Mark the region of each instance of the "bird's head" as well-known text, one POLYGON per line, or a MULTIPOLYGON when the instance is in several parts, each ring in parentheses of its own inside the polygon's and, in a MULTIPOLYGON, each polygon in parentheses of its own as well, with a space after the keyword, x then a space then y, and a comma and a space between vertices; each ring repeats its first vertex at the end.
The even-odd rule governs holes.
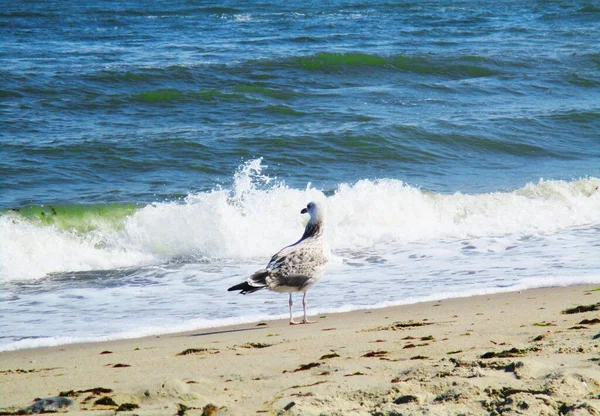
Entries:
POLYGON ((301 210, 301 214, 309 214, 310 218, 309 222, 314 223, 323 221, 324 212, 324 208, 320 203, 314 202, 309 202, 306 207, 301 210))

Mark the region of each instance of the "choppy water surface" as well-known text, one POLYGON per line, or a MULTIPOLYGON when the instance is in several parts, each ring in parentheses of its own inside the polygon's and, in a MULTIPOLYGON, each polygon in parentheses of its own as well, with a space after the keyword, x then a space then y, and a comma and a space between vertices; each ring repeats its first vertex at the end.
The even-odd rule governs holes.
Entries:
POLYGON ((299 211, 310 199, 323 200, 328 210, 328 235, 334 254, 327 276, 308 295, 312 311, 343 310, 558 284, 599 283, 600 186, 600 8, 585 2, 329 2, 222 2, 215 4, 192 1, 99 3, 67 1, 10 3, 0 10, 0 113, 0 348, 8 349, 85 340, 124 337, 282 316, 287 312, 285 298, 265 291, 242 297, 224 290, 267 262, 272 253, 299 238, 304 223, 299 211))

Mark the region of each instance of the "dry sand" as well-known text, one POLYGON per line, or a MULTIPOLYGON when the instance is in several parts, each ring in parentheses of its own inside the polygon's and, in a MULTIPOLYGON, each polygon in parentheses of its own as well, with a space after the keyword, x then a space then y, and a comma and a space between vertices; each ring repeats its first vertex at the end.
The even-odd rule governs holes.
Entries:
MULTIPOLYGON (((573 415, 600 415, 600 291, 597 286, 575 286, 564 288, 540 289, 322 316, 312 325, 289 326, 285 320, 112 342, 72 345, 0 353, 0 414, 33 406, 35 398, 57 397, 61 393, 71 404, 59 411, 90 415, 113 414, 121 406, 119 414, 162 415, 244 415, 248 414, 317 415, 484 415, 490 414, 573 415), (581 305, 593 310, 568 314, 561 312, 581 305)), ((287 300, 281 297, 283 311, 287 300)))

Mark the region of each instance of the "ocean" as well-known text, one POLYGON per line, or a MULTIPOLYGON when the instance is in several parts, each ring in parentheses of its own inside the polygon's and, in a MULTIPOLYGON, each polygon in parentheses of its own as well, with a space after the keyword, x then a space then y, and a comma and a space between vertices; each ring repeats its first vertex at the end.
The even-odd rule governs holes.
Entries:
POLYGON ((332 259, 323 280, 308 292, 309 312, 313 315, 539 287, 600 282, 600 8, 588 1, 328 1, 135 1, 101 2, 66 0, 3 3, 0 18, 0 350, 126 338, 287 317, 287 297, 264 290, 244 297, 226 290, 263 266, 277 250, 298 240, 307 220, 299 211, 311 200, 324 202, 332 259))

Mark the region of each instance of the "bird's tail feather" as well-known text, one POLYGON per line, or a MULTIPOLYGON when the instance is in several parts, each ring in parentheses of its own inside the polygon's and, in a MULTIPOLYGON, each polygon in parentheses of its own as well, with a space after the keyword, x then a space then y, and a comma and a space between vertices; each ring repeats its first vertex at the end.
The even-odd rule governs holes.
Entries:
POLYGON ((251 286, 247 281, 236 285, 229 288, 228 291, 233 291, 240 290, 240 293, 243 294, 252 293, 259 290, 265 288, 263 287, 257 287, 251 286))
POLYGON ((263 269, 256 272, 245 282, 235 285, 229 288, 228 291, 233 291, 240 290, 241 294, 253 293, 266 287, 266 278, 268 275, 268 271, 263 269), (252 284, 249 283, 252 282, 252 284))

